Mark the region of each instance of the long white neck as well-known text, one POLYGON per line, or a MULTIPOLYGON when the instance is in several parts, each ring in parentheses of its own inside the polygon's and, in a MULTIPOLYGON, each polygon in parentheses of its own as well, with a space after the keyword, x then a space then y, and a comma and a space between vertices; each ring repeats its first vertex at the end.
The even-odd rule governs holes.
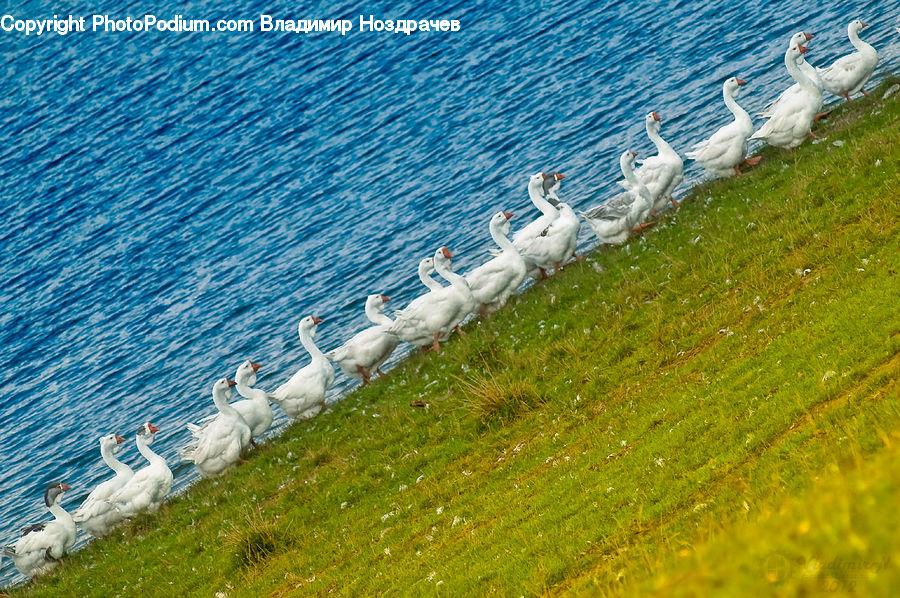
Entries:
POLYGON ((54 502, 49 508, 50 513, 54 515, 56 519, 66 524, 74 530, 75 524, 73 518, 58 502, 54 502))
POLYGON ((367 303, 365 307, 365 313, 368 319, 373 323, 377 325, 389 325, 393 324, 393 320, 384 315, 382 311, 367 303))
POLYGON ((747 128, 752 128, 752 120, 749 115, 736 101, 730 88, 726 87, 723 90, 723 94, 724 102, 735 118, 735 121, 747 128))
POLYGON ((252 384, 255 384, 255 376, 251 376, 246 379, 236 380, 236 388, 240 396, 246 399, 262 404, 268 404, 269 397, 267 393, 261 389, 252 388, 252 384))
POLYGON ((558 214, 556 208, 543 197, 541 185, 540 183, 535 184, 530 182, 528 188, 529 197, 536 208, 545 216, 549 218, 555 218, 558 214))
POLYGON ((633 168, 629 163, 623 161, 621 168, 626 180, 638 193, 638 200, 632 204, 632 211, 641 207, 641 204, 647 204, 652 205, 652 197, 649 191, 643 182, 639 178, 635 176, 633 168))
POLYGON ((139 434, 136 439, 136 446, 143 457, 151 464, 157 464, 161 463, 165 465, 165 460, 160 456, 151 450, 144 437, 145 435, 139 434))
POLYGON ((445 267, 445 263, 441 260, 435 259, 435 268, 439 275, 449 282, 451 286, 466 293, 472 293, 467 283, 463 277, 457 274, 447 267, 445 267))
POLYGON ((872 57, 877 57, 877 52, 874 47, 859 38, 858 31, 852 27, 848 27, 848 36, 853 46, 862 54, 872 57))
POLYGON ((669 144, 659 135, 659 126, 658 121, 651 121, 646 124, 646 129, 648 136, 654 144, 659 154, 664 155, 672 155, 676 154, 669 144))
POLYGON ((131 468, 127 465, 118 460, 114 454, 111 446, 101 446, 101 456, 105 464, 113 470, 117 474, 128 474, 133 473, 131 468))
POLYGON ((214 403, 217 408, 222 414, 233 417, 238 417, 239 415, 237 411, 230 405, 224 391, 220 391, 216 388, 213 392, 213 397, 214 403))
POLYGON ((490 234, 495 243, 505 252, 510 251, 518 253, 518 251, 508 237, 502 230, 502 225, 495 225, 492 221, 490 228, 490 234))
POLYGON ((235 388, 240 396, 246 399, 252 399, 253 387, 257 381, 256 373, 252 373, 245 376, 236 375, 235 378, 236 383, 235 388))
POLYGON ((808 91, 817 91, 818 89, 814 82, 798 67, 796 59, 789 50, 785 56, 785 66, 789 73, 802 88, 808 91))
POLYGON ((312 359, 324 362, 328 361, 327 359, 321 351, 316 345, 308 329, 299 329, 299 336, 301 343, 310 355, 312 359))
POLYGON ((420 280, 428 289, 434 291, 443 288, 441 284, 432 278, 426 268, 422 268, 420 267, 418 272, 420 280))

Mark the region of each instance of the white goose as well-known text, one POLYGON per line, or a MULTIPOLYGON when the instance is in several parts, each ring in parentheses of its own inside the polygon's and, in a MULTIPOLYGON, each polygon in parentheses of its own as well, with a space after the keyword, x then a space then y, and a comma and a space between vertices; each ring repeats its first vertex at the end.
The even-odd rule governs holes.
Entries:
POLYGON ((565 175, 553 172, 550 176, 545 173, 536 173, 530 178, 527 186, 529 197, 534 205, 543 215, 513 234, 512 242, 530 269, 540 269, 542 277, 546 276, 545 268, 548 262, 546 236, 547 228, 559 217, 559 212, 545 197, 545 192, 553 191, 565 175))
POLYGON ((258 447, 253 437, 262 435, 271 427, 274 415, 269 403, 270 399, 269 394, 261 389, 253 388, 257 381, 257 373, 261 365, 246 359, 237 369, 235 375, 235 389, 244 400, 236 401, 231 405, 242 417, 249 427, 251 434, 250 442, 254 447, 258 447))
POLYGON ((852 100, 850 96, 858 92, 869 95, 863 87, 872 75, 878 61, 878 56, 874 47, 859 38, 859 32, 869 25, 858 19, 849 24, 847 30, 850 41, 857 51, 841 58, 836 61, 829 67, 817 69, 824 89, 835 95, 842 96, 848 101, 852 100))
POLYGON ((799 146, 811 133, 811 128, 818 109, 821 105, 821 92, 814 83, 797 65, 797 58, 809 50, 804 45, 792 44, 785 54, 785 65, 789 73, 800 85, 806 93, 793 96, 790 101, 781 102, 772 117, 757 131, 752 135, 750 139, 760 139, 773 146, 789 149, 799 146))
POLYGON ((551 254, 554 270, 559 271, 564 264, 573 256, 580 261, 583 257, 576 253, 578 235, 580 231, 581 221, 575 211, 566 203, 561 201, 556 193, 559 183, 548 193, 547 200, 559 210, 559 216, 547 230, 547 236, 551 238, 552 245, 551 254))
POLYGON ((298 332, 301 343, 311 358, 311 362, 299 370, 285 383, 271 393, 271 398, 293 419, 310 419, 326 408, 325 393, 334 381, 335 372, 328 359, 316 346, 314 338, 317 327, 323 320, 313 316, 306 316, 298 323, 298 332))
POLYGON ((535 207, 540 211, 542 215, 515 233, 512 240, 519 250, 523 250, 521 244, 527 244, 533 238, 540 235, 558 215, 558 211, 545 199, 545 195, 556 188, 565 175, 558 173, 553 173, 549 175, 545 173, 535 173, 529 180, 527 188, 529 197, 535 207))
POLYGON ((630 232, 636 232, 653 224, 652 222, 643 223, 652 209, 652 197, 648 188, 634 175, 635 153, 627 151, 620 156, 620 166, 626 180, 635 191, 626 191, 581 214, 591 227, 601 243, 618 245, 626 241, 630 232))
MULTIPOLYGON (((794 101, 795 96, 806 94, 806 90, 797 83, 793 83, 790 87, 785 90, 781 95, 769 104, 759 116, 767 119, 773 116, 782 102, 789 102, 794 101)), ((798 67, 816 86, 821 91, 823 87, 816 68, 807 61, 802 53, 796 62, 798 67)), ((813 39, 813 35, 802 31, 794 34, 789 42, 788 47, 794 44, 801 45, 813 39)), ((830 111, 819 113, 824 103, 820 94, 819 99, 820 100, 814 120, 819 120, 831 113, 830 111)))
POLYGON ((405 342, 424 348, 431 346, 436 350, 440 350, 440 341, 447 339, 454 329, 460 332, 459 325, 475 307, 475 299, 465 279, 451 270, 452 253, 446 247, 442 247, 435 252, 434 265, 439 275, 449 282, 449 286, 432 291, 414 300, 405 308, 395 314, 395 319, 389 331, 405 342))
POLYGON ((466 334, 460 327, 464 320, 475 311, 476 307, 475 299, 464 277, 453 271, 452 260, 454 256, 447 247, 443 247, 436 251, 433 261, 436 273, 450 284, 442 288, 440 294, 454 294, 459 302, 459 306, 455 313, 449 312, 449 321, 442 327, 439 339, 442 342, 447 341, 454 331, 462 335, 466 334))
MULTIPOLYGON (((566 175, 556 172, 551 175, 540 174, 544 178, 541 186, 537 187, 530 183, 528 192, 533 195, 533 186, 541 196, 532 198, 550 206, 556 211, 556 217, 526 243, 516 245, 528 266, 527 275, 535 279, 547 277, 547 272, 551 270, 558 271, 573 255, 580 259, 575 253, 578 233, 580 229, 580 221, 577 215, 568 204, 561 202, 557 194, 561 181, 566 175)), ((538 174, 532 179, 532 183, 536 182, 538 174)))
POLYGON ((497 256, 473 270, 465 277, 483 319, 504 305, 522 282, 526 274, 527 268, 525 261, 508 237, 510 226, 509 221, 514 214, 499 211, 491 218, 489 226, 491 237, 501 250, 497 256))
POLYGON ((242 416, 229 402, 235 382, 223 377, 213 385, 212 394, 214 403, 219 412, 218 416, 203 426, 187 425, 193 438, 182 454, 182 460, 193 462, 203 477, 215 477, 221 475, 239 461, 251 438, 250 428, 242 416))
MULTIPOLYGON (((368 295, 365 307, 365 315, 375 325, 359 332, 338 348, 325 354, 328 359, 336 363, 347 376, 362 380, 364 385, 369 383, 371 377, 380 367, 398 345, 399 338, 387 331, 394 321, 382 313, 389 298, 380 294, 368 295)), ((440 289, 439 284, 428 276, 428 268, 433 269, 433 262, 420 269, 420 276, 423 280, 428 279, 440 289)))
POLYGON ((148 465, 138 470, 124 486, 111 496, 109 500, 120 513, 123 518, 129 518, 143 512, 155 513, 165 500, 171 488, 173 481, 173 475, 164 458, 152 451, 149 447, 159 429, 147 421, 138 431, 136 438, 136 445, 140 453, 148 461, 148 465))
POLYGON ((759 163, 760 157, 751 158, 745 161, 748 148, 747 140, 753 132, 753 124, 749 115, 735 100, 741 88, 746 82, 739 78, 731 77, 723 85, 723 101, 734 116, 734 121, 720 128, 708 139, 693 146, 692 151, 686 153, 686 157, 697 161, 708 171, 718 176, 742 175, 740 168, 742 163, 752 166, 759 163))
POLYGON ((12 559, 17 569, 23 574, 30 577, 45 574, 52 570, 73 545, 76 538, 76 525, 72 517, 60 504, 64 493, 71 489, 67 484, 54 483, 47 488, 44 495, 45 503, 55 520, 32 525, 23 530, 22 535, 16 542, 3 548, 2 554, 12 559))
MULTIPOLYGON (((236 370, 234 387, 244 400, 236 401, 229 405, 238 412, 249 427, 251 432, 249 443, 258 449, 258 445, 252 437, 262 435, 271 427, 274 417, 273 411, 269 403, 271 399, 270 395, 261 389, 253 388, 257 382, 256 374, 261 365, 246 359, 236 370)), ((194 438, 203 437, 207 432, 207 428, 224 416, 218 411, 201 420, 201 425, 188 424, 188 428, 194 438)))
MULTIPOLYGON (((661 127, 661 117, 655 112, 650 112, 645 118, 645 126, 647 134, 657 149, 657 154, 641 161, 641 165, 635 172, 635 177, 641 181, 650 192, 653 202, 652 214, 659 211, 670 201, 675 208, 680 204, 672 196, 673 190, 683 181, 683 160, 679 155, 659 134, 661 127)), ((636 190, 633 184, 626 179, 621 185, 627 190, 631 191, 636 190)))
POLYGON ((102 537, 108 534, 116 524, 121 521, 121 516, 109 501, 110 497, 127 483, 133 477, 134 473, 131 467, 117 459, 116 455, 125 439, 115 434, 111 434, 99 438, 101 456, 105 464, 116 473, 113 477, 97 485, 94 489, 82 503, 80 507, 73 512, 73 518, 77 525, 95 537, 102 537))

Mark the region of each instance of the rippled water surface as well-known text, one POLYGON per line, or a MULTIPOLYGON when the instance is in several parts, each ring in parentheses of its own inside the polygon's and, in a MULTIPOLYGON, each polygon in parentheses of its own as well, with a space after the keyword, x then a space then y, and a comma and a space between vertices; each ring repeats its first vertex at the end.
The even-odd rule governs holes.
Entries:
MULTIPOLYGON (((184 424, 212 412, 210 385, 249 357, 262 363, 260 386, 272 390, 306 361, 295 326, 306 313, 322 317, 319 344, 330 349, 366 324, 362 311, 366 294, 383 291, 399 307, 420 292, 414 270, 419 259, 446 244, 458 255, 457 267, 465 271, 489 257, 488 218, 500 208, 518 213, 514 226, 536 215, 524 191, 529 173, 553 169, 568 174, 561 194, 578 209, 594 205, 613 193, 622 149, 653 154, 643 129, 643 114, 654 109, 663 116, 663 134, 681 153, 729 118, 720 94, 722 80, 735 74, 749 81, 740 102, 755 113, 790 83, 782 65, 785 42, 798 28, 815 32, 809 62, 824 65, 849 50, 845 24, 858 16, 873 24, 864 34, 884 55, 879 71, 895 67, 900 4, 881 1, 603 1, 347 3, 300 8, 296 3, 274 2, 228 10, 209 0, 182 5, 161 0, 151 8, 161 18, 257 18, 263 12, 284 18, 351 18, 355 29, 349 34, 234 33, 94 33, 24 37, 0 32, 0 395, 0 542, 10 541, 24 524, 44 517, 41 496, 46 483, 62 479, 74 487, 64 504, 73 508, 108 472, 99 460, 97 438, 113 431, 133 439, 138 424, 149 419, 162 429, 154 446, 174 467, 178 489, 196 477, 176 456, 189 437, 184 424), (456 18, 463 24, 457 33, 359 33, 358 14, 387 18, 456 18)), ((83 11, 139 17, 147 4, 103 2, 83 11)), ((48 17, 58 9, 29 1, 9 11, 22 18, 48 17)), ((16 578, 10 561, 4 560, 0 585, 16 578)), ((331 401, 353 385, 339 374, 331 401)), ((129 443, 123 459, 137 466, 140 457, 129 443)), ((688 163, 689 182, 700 174, 688 163)))

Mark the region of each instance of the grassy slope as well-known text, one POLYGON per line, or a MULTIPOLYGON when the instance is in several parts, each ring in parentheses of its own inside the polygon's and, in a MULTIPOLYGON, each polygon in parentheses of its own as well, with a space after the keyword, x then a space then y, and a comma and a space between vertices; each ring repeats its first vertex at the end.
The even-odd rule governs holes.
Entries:
POLYGON ((823 128, 828 142, 774 153, 751 176, 700 186, 677 214, 620 250, 599 252, 515 300, 512 306, 448 345, 441 355, 414 356, 372 387, 360 390, 315 421, 293 426, 225 479, 202 482, 158 516, 141 518, 125 532, 70 556, 58 573, 12 593, 25 596, 142 595, 291 595, 297 593, 508 594, 577 593, 693 595, 836 590, 864 595, 900 584, 900 538, 896 511, 900 492, 900 375, 900 226, 898 94, 886 102, 859 101, 837 111, 823 128), (428 401, 428 408, 410 407, 410 400, 428 401))

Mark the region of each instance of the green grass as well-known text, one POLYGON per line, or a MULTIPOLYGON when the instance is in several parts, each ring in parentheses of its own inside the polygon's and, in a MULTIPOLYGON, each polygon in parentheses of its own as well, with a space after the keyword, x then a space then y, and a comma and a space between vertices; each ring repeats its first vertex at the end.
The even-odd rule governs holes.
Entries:
POLYGON ((508 595, 791 595, 801 591, 875 595, 900 586, 898 517, 900 432, 900 230, 900 136, 900 93, 887 101, 863 100, 838 109, 818 130, 828 141, 789 152, 766 151, 764 163, 744 178, 709 183, 693 190, 680 210, 621 249, 597 252, 515 299, 510 306, 447 345, 441 354, 414 355, 371 387, 358 390, 315 421, 293 425, 223 480, 200 482, 157 516, 141 518, 117 535, 71 555, 52 576, 10 592, 15 596, 160 595, 286 596, 299 594, 508 595))

